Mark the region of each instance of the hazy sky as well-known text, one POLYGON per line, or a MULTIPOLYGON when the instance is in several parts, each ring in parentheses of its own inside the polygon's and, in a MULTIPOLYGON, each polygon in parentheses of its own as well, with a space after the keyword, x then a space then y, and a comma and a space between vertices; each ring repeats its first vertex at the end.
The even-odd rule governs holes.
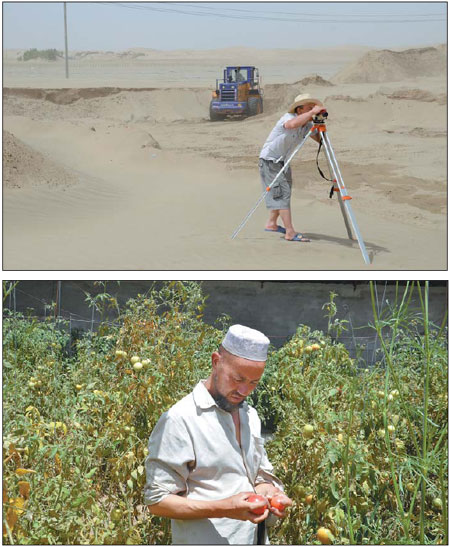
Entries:
MULTIPOLYGON (((94 2, 67 3, 69 50, 109 50, 118 51, 134 47, 142 47, 166 50, 175 49, 212 49, 235 46, 266 48, 298 48, 349 45, 361 45, 384 48, 434 45, 447 42, 447 2, 421 2, 246 2, 214 2, 204 3, 158 2, 152 3, 94 2)), ((3 48, 64 49, 63 2, 3 2, 3 48)))

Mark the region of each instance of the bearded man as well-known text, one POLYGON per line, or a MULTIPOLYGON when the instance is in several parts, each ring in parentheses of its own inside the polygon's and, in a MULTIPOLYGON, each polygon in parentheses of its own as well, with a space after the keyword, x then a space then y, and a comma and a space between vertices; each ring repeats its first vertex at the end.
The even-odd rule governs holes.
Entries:
POLYGON ((212 369, 209 378, 200 381, 190 394, 183 398, 161 416, 149 439, 144 500, 152 514, 172 519, 172 544, 264 544, 268 542, 263 524, 271 512, 278 518, 285 518, 285 511, 270 507, 269 500, 276 495, 281 495, 284 507, 293 503, 283 492, 283 486, 274 474, 266 453, 261 435, 261 423, 256 411, 244 401, 256 387, 264 371, 270 340, 259 331, 240 325, 233 325, 229 329, 218 350, 211 355, 212 369), (250 501, 249 497, 255 493, 265 497, 262 501, 250 501))

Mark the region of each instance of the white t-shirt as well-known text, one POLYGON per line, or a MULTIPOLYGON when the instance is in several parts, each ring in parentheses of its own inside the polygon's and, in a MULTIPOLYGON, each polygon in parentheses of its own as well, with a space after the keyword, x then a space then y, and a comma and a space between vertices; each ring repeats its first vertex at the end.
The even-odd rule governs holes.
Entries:
MULTIPOLYGON (((151 505, 160 501, 170 493, 198 500, 218 500, 243 492, 254 491, 255 485, 266 481, 283 490, 283 486, 272 473, 273 468, 267 457, 261 433, 261 423, 255 409, 245 403, 239 411, 241 427, 241 447, 237 442, 234 423, 231 414, 219 408, 201 380, 191 393, 177 403, 161 416, 150 437, 148 447, 149 452, 145 463, 147 480, 144 491, 144 502, 151 505)), ((236 544, 247 545, 256 543, 256 525, 251 522, 225 518, 186 520, 172 519, 172 544, 236 544)))
POLYGON ((284 123, 291 119, 296 118, 296 114, 286 113, 280 118, 271 132, 263 146, 259 157, 263 159, 274 161, 274 162, 285 161, 296 146, 303 140, 314 123, 310 122, 303 126, 295 129, 287 129, 284 127, 284 123))

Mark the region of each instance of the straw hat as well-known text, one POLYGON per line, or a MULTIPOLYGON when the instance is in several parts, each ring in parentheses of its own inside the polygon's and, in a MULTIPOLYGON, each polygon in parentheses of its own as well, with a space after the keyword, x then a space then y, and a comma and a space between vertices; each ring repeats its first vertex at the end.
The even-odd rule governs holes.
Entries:
POLYGON ((323 106, 323 104, 320 100, 313 98, 309 94, 305 93, 307 94, 301 94, 296 97, 295 98, 294 103, 289 107, 288 112, 291 113, 295 113, 295 109, 299 106, 301 106, 305 104, 314 103, 314 104, 319 106, 323 106))
POLYGON ((270 341, 264 334, 259 331, 237 324, 230 327, 222 343, 223 348, 233 355, 255 361, 266 361, 268 348, 270 341))

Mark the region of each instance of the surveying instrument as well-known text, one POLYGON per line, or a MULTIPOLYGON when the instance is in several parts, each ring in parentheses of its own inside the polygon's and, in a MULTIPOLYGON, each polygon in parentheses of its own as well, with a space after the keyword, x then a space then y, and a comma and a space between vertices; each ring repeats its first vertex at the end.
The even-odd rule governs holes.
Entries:
POLYGON ((326 129, 326 119, 329 113, 325 110, 312 117, 313 125, 304 138, 296 147, 284 164, 283 168, 279 172, 247 215, 232 235, 232 240, 236 237, 276 182, 280 176, 287 168, 293 158, 312 134, 317 133, 320 137, 319 152, 321 146, 323 146, 332 178, 332 179, 326 179, 319 167, 319 171, 322 177, 329 181, 333 183, 330 193, 330 199, 335 191, 337 194, 340 206, 349 239, 354 240, 352 229, 359 244, 360 249, 366 264, 370 264, 370 260, 354 216, 350 202, 352 198, 348 194, 332 147, 326 129))

